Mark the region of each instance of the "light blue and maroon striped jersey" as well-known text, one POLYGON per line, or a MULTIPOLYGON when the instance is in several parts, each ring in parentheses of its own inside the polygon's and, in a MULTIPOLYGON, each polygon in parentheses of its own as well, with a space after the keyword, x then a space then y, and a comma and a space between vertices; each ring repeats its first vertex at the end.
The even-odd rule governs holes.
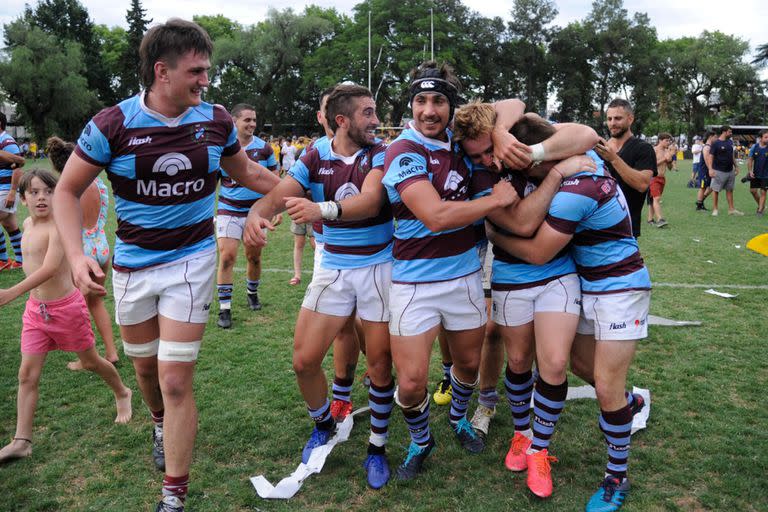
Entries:
MULTIPOLYGON (((15 155, 20 155, 21 151, 15 140, 5 131, 0 132, 0 150, 6 151, 15 155)), ((11 187, 12 177, 14 172, 11 168, 11 164, 0 164, 0 191, 8 191, 11 187)))
MULTIPOLYGON (((223 166, 220 170, 221 186, 219 192, 218 214, 239 217, 246 217, 253 203, 264 195, 240 185, 227 174, 223 166)), ((252 140, 244 149, 248 158, 271 170, 275 169, 277 164, 272 147, 259 137, 253 136, 252 140)))
MULTIPOLYGON (((576 272, 576 266, 570 252, 570 245, 564 248, 548 262, 542 265, 533 265, 506 252, 499 245, 494 245, 493 250, 494 258, 493 262, 491 288, 495 290, 506 291, 529 288, 543 285, 562 276, 576 272)), ((537 189, 537 183, 524 177, 520 172, 506 171, 501 174, 490 173, 500 179, 507 179, 515 189, 519 197, 523 199, 537 189)), ((502 229, 497 227, 500 231, 506 232, 502 229)))
POLYGON ((429 181, 443 201, 470 201, 471 163, 457 144, 452 144, 450 131, 447 142, 427 138, 415 129, 411 123, 387 149, 385 163, 386 174, 383 181, 390 200, 395 221, 395 240, 393 252, 394 259, 392 281, 402 283, 438 282, 463 277, 479 270, 480 264, 476 248, 477 238, 475 228, 471 225, 434 234, 410 210, 403 202, 400 194, 409 186, 420 181, 429 181))
MULTIPOLYGON (((300 157, 302 157, 309 151, 316 147, 318 148, 322 148, 328 145, 330 140, 327 136, 323 136, 313 141, 302 150, 300 157)), ((323 232, 323 225, 322 221, 316 221, 312 223, 313 233, 316 243, 324 243, 323 232)))
MULTIPOLYGON (((310 190, 314 202, 337 201, 359 194, 366 176, 371 169, 383 169, 386 146, 382 143, 377 143, 372 146, 364 147, 352 156, 344 157, 333 152, 330 141, 326 144, 317 144, 299 159, 289 171, 288 175, 300 183, 305 190, 310 190)), ((392 260, 392 244, 393 226, 390 206, 387 202, 376 216, 359 221, 323 220, 323 267, 329 269, 347 269, 364 267, 392 260)))
POLYGON ((592 150, 586 153, 598 163, 597 173, 581 173, 564 180, 552 201, 546 221, 553 229, 573 236, 572 252, 581 281, 582 294, 606 294, 634 290, 647 290, 651 288, 650 276, 641 256, 637 242, 632 233, 630 216, 625 198, 617 182, 605 169, 602 161, 592 150))
POLYGON ((146 108, 142 93, 101 111, 87 124, 78 141, 75 153, 88 162, 105 168, 113 189, 117 219, 117 228, 113 264, 116 271, 127 272, 184 260, 200 253, 215 250, 213 219, 216 186, 221 157, 235 155, 240 149, 232 119, 222 106, 205 103, 190 108, 178 117, 172 119, 146 108))

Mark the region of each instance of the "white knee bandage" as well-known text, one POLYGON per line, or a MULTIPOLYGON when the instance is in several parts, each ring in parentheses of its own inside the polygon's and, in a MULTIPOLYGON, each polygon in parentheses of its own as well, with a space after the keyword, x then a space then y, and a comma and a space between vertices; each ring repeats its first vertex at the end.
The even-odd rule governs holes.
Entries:
POLYGON ((123 341, 124 354, 129 357, 145 358, 157 355, 159 340, 157 339, 146 343, 136 344, 123 341))
POLYGON ((197 360, 198 355, 202 341, 179 342, 169 341, 160 339, 159 342, 158 353, 158 361, 185 362, 193 362, 197 360))
POLYGON ((419 404, 412 406, 407 406, 403 405, 399 398, 399 386, 397 386, 395 390, 394 397, 396 404, 403 409, 417 410, 421 413, 425 411, 429 404, 429 395, 430 394, 426 393, 424 399, 419 404))
POLYGON ((466 388, 473 389, 477 387, 479 383, 479 371, 473 383, 466 383, 462 381, 455 375, 454 370, 452 365, 450 372, 451 378, 455 380, 459 384, 466 388))

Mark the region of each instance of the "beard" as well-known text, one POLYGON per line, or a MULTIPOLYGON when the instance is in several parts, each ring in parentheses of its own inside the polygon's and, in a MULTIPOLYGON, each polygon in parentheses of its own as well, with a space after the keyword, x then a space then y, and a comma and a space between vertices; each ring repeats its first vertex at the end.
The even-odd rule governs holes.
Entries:
POLYGON ((617 139, 621 138, 627 133, 628 129, 629 128, 620 128, 622 129, 618 129, 614 134, 614 132, 610 132, 611 139, 612 138, 617 138, 617 139))

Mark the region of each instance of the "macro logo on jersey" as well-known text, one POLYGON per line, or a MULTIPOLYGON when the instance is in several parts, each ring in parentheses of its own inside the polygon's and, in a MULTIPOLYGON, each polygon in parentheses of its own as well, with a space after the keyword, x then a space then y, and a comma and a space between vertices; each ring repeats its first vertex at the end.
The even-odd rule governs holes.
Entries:
POLYGON ((337 202, 360 194, 360 190, 358 188, 354 183, 348 182, 339 187, 335 193, 334 198, 337 202))
MULTIPOLYGON (((155 196, 159 197, 184 196, 200 192, 205 186, 205 178, 199 178, 195 180, 178 181, 174 183, 169 183, 159 182, 155 179, 144 180, 139 178, 136 182, 137 189, 136 196, 155 196)), ((181 171, 191 171, 193 167, 191 160, 181 153, 168 153, 157 159, 152 168, 152 174, 164 174, 170 177, 174 177, 181 171)))
POLYGON ((415 161, 413 157, 405 156, 399 159, 398 166, 399 166, 398 179, 403 180, 409 177, 417 175, 425 171, 425 166, 420 162, 415 161))

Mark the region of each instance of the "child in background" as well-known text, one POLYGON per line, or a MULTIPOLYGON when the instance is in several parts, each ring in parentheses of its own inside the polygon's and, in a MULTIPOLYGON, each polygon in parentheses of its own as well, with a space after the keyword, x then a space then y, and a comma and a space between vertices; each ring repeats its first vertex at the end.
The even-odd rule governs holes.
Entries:
POLYGON ((21 346, 22 357, 19 373, 16 433, 11 443, 0 449, 0 463, 31 455, 32 427, 38 396, 38 387, 47 352, 57 349, 76 353, 84 369, 92 371, 101 377, 115 394, 117 413, 115 423, 127 423, 131 417, 131 390, 123 384, 114 366, 98 355, 94 347, 94 338, 84 297, 72 282, 71 271, 63 252, 50 205, 57 179, 48 171, 33 169, 24 175, 19 185, 19 193, 30 214, 24 223, 24 232, 21 244, 24 258, 25 279, 9 289, 0 289, 0 307, 30 291, 22 321, 21 346))
MULTIPOLYGON (((104 228, 107 218, 109 199, 109 195, 107 187, 99 177, 94 182, 90 184, 81 197, 81 206, 83 210, 83 224, 88 227, 82 230, 84 253, 98 262, 105 276, 96 281, 103 286, 110 264, 110 249, 104 228)), ((103 297, 95 294, 88 294, 85 298, 89 311, 98 332, 104 342, 105 350, 105 357, 111 364, 116 364, 119 358, 114 341, 113 327, 111 318, 105 307, 103 297)), ((64 141, 57 137, 50 137, 47 142, 47 151, 54 171, 60 174, 67 160, 74 149, 74 144, 64 141)), ((80 360, 68 363, 68 368, 72 370, 83 370, 80 360)))

